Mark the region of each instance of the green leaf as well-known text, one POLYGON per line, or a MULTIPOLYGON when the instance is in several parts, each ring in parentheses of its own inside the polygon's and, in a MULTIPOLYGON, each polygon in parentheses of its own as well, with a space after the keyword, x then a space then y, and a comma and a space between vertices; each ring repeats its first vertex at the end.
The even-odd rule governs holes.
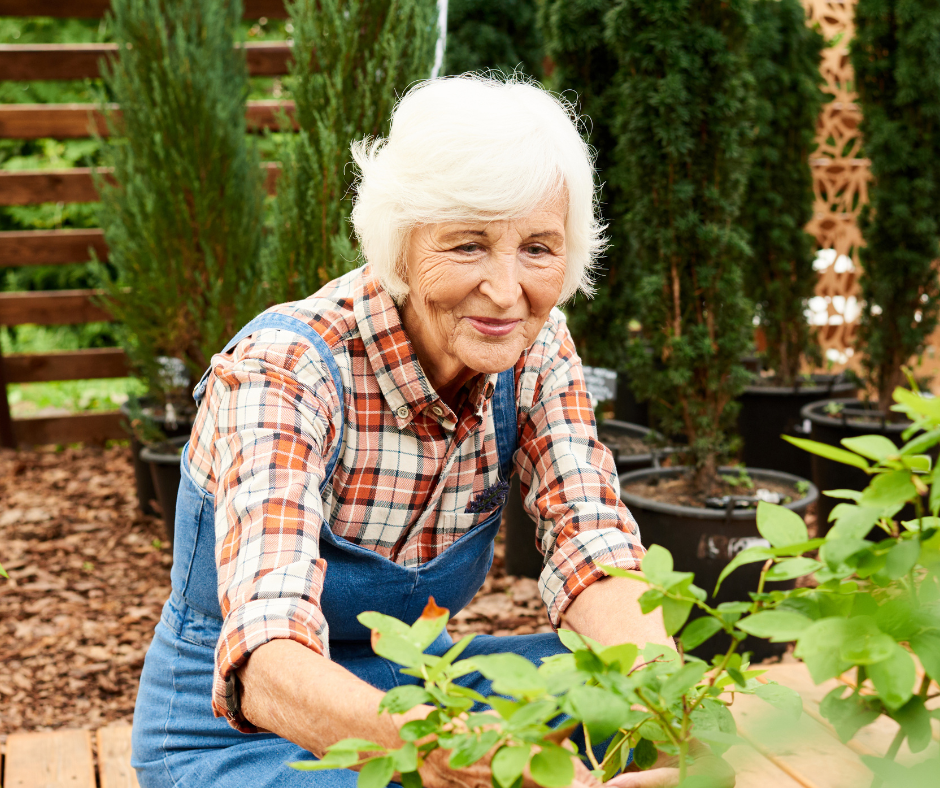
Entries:
POLYGON ((823 495, 833 498, 851 500, 857 502, 861 497, 861 491, 844 489, 836 489, 830 490, 823 491, 823 495))
POLYGON ((662 584, 673 570, 673 559, 671 553, 665 548, 659 545, 653 544, 648 550, 641 563, 641 568, 644 575, 652 582, 658 584, 662 584))
POLYGON ((646 770, 652 767, 656 762, 658 758, 658 752, 654 743, 647 739, 641 738, 634 749, 633 758, 634 762, 639 769, 646 770))
POLYGON ((558 703, 554 700, 544 700, 520 705, 512 716, 510 721, 509 728, 515 730, 526 726, 543 724, 558 715, 558 703))
POLYGON ((928 451, 940 441, 940 427, 921 434, 906 443, 900 450, 901 455, 918 455, 928 451))
POLYGON ((794 512, 784 507, 761 501, 757 505, 756 524, 759 532, 773 547, 780 548, 808 541, 808 534, 807 527, 801 517, 794 512))
POLYGON ((494 756, 491 763, 491 768, 494 779, 501 788, 511 788, 517 780, 521 777, 528 762, 531 749, 531 745, 526 744, 518 746, 504 746, 499 749, 494 756))
POLYGON ((597 566, 609 576, 622 577, 639 581, 640 582, 648 583, 647 579, 637 571, 633 570, 625 570, 617 567, 601 564, 597 566))
POLYGON ((394 634, 403 637, 408 637, 410 634, 410 627, 403 622, 390 616, 373 611, 365 611, 357 616, 357 620, 366 627, 383 635, 389 635, 394 634))
POLYGON ((868 470, 869 464, 859 455, 831 445, 805 439, 784 435, 783 439, 794 445, 809 452, 840 463, 854 466, 863 470, 868 470))
POLYGON ((917 491, 911 479, 911 473, 907 471, 890 471, 876 475, 869 485, 864 491, 860 500, 860 505, 884 510, 889 508, 900 507, 917 496, 917 491))
POLYGON ((667 635, 672 636, 682 628, 689 616, 693 606, 693 602, 681 601, 668 598, 664 598, 662 603, 664 623, 667 635))
POLYGON ((795 690, 773 682, 757 686, 754 693, 766 702, 782 711, 794 719, 799 719, 802 713, 803 708, 801 696, 795 690))
POLYGON ((871 617, 864 615, 850 618, 846 623, 840 650, 840 654, 842 658, 854 664, 865 665, 870 665, 886 659, 892 654, 896 644, 892 638, 882 632, 871 617))
POLYGON ((418 685, 403 685, 394 688, 386 693, 379 706, 379 711, 387 711, 393 714, 400 714, 424 703, 430 703, 432 699, 428 692, 418 685))
POLYGON ((841 696, 850 688, 840 685, 831 690, 824 698, 820 704, 820 712, 834 727, 841 741, 845 743, 852 739, 860 729, 868 725, 880 716, 879 712, 869 708, 858 694, 853 692, 846 699, 841 696))
POLYGON ((607 690, 591 686, 580 686, 572 689, 567 696, 577 719, 583 722, 588 729, 592 741, 599 742, 603 741, 616 732, 623 724, 623 720, 631 715, 630 703, 607 690))
POLYGON ((738 622, 737 627, 746 633, 775 642, 785 642, 797 639, 813 622, 806 617, 794 612, 779 610, 770 610, 756 613, 738 622))
POLYGON ((819 552, 820 556, 830 567, 835 568, 845 563, 851 558, 864 551, 869 551, 875 544, 863 539, 851 537, 839 537, 827 540, 819 552))
POLYGON ((910 646, 921 662, 927 674, 936 682, 940 682, 940 630, 933 629, 922 631, 910 639, 910 646))
POLYGON ((598 641, 567 629, 559 629, 557 632, 558 636, 562 643, 572 652, 585 649, 588 646, 599 653, 604 648, 598 641))
POLYGON ((639 599, 641 611, 644 615, 647 615, 661 605, 666 597, 661 591, 651 588, 643 593, 639 599))
POLYGON ((830 514, 830 520, 836 523, 829 532, 827 540, 844 537, 858 539, 864 538, 877 523, 882 515, 882 509, 849 504, 840 504, 835 506, 830 514))
POLYGON ((403 774, 417 771, 418 766, 417 761, 418 757, 418 753, 417 749, 413 743, 408 742, 399 749, 390 753, 392 758, 395 770, 403 774))
POLYGON ((416 770, 411 772, 403 773, 401 775, 401 782, 402 788, 423 788, 423 783, 419 773, 416 770))
POLYGON ((570 785, 574 778, 574 766, 572 760, 572 753, 565 749, 557 746, 548 745, 532 756, 529 767, 533 780, 544 788, 565 788, 570 785))
POLYGON ((357 780, 357 788, 385 788, 391 781, 394 771, 394 762, 392 757, 388 756, 384 756, 370 761, 363 765, 359 773, 357 780))
POLYGON ((846 634, 847 620, 843 618, 833 617, 819 620, 803 631, 797 643, 794 654, 805 663, 815 683, 819 684, 828 679, 837 677, 852 665, 841 656, 841 646, 846 634))
POLYGON ((461 744, 452 753, 449 760, 450 767, 454 769, 464 768, 478 761, 490 751, 497 743, 501 736, 500 732, 495 730, 483 731, 479 736, 468 735, 462 738, 461 744))
POLYGON ((684 629, 680 638, 683 648, 688 651, 692 650, 706 641, 723 628, 721 622, 715 618, 710 616, 704 616, 691 621, 684 629))
POLYGON ((867 667, 868 676, 872 681, 883 703, 892 710, 898 709, 906 704, 913 694, 913 689, 916 678, 916 671, 915 664, 909 653, 902 647, 892 641, 894 647, 890 656, 885 660, 872 664, 867 667))
POLYGON ((898 447, 887 437, 880 435, 865 435, 856 437, 845 438, 840 441, 842 445, 854 452, 870 459, 881 462, 890 457, 896 457, 899 453, 898 447))
POLYGON ((768 581, 785 581, 809 574, 822 568, 823 564, 813 559, 802 557, 798 557, 785 560, 778 563, 771 567, 766 576, 768 581))
POLYGON ((536 692, 544 692, 546 688, 544 677, 540 675, 535 665, 519 655, 511 653, 502 653, 478 656, 467 661, 484 676, 492 681, 495 692, 508 695, 526 694, 536 692))
POLYGON ((714 593, 716 594, 725 578, 738 567, 748 564, 766 560, 775 557, 774 553, 770 549, 762 547, 751 547, 737 553, 734 557, 722 571, 718 579, 714 593))
POLYGON ((931 717, 922 699, 914 696, 904 706, 894 712, 893 717, 901 726, 908 739, 908 745, 912 753, 917 753, 922 751, 930 745, 932 738, 931 717))
POLYGON ((886 577, 892 580, 896 580, 908 574, 918 562, 921 550, 920 542, 916 539, 903 539, 896 543, 887 554, 885 568, 881 571, 886 577))
POLYGON ((422 650, 401 635, 383 633, 373 639, 373 651, 380 656, 407 667, 415 667, 424 663, 422 650))
POLYGON ((356 753, 363 752, 382 752, 385 748, 381 745, 369 740, 354 738, 347 738, 333 744, 329 749, 332 752, 352 752, 356 753))
POLYGON ((630 672, 638 656, 638 648, 636 644, 630 643, 624 643, 605 648, 599 654, 602 661, 606 664, 612 666, 619 663, 621 673, 626 674, 630 672))
POLYGON ((706 669, 705 662, 688 662, 663 682, 660 693, 664 699, 671 701, 676 700, 701 681, 706 669))
POLYGON ((405 741, 416 741, 435 732, 438 728, 438 723, 431 719, 423 719, 409 722, 402 726, 399 732, 399 736, 405 741))

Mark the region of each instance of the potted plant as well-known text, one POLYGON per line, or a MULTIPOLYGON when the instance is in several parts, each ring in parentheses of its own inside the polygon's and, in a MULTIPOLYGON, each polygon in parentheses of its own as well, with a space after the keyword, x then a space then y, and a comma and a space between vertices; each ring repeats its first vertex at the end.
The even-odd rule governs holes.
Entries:
MULTIPOLYGON (((190 390, 217 350, 260 309, 258 264, 261 236, 261 211, 264 189, 257 151, 246 141, 245 100, 249 86, 244 51, 234 47, 242 13, 242 2, 219 3, 209 0, 114 0, 111 21, 119 55, 102 66, 108 101, 118 102, 119 112, 102 102, 110 133, 101 158, 113 167, 112 180, 96 173, 96 186, 101 197, 99 219, 109 247, 108 263, 96 266, 108 309, 123 328, 123 343, 135 375, 143 380, 148 394, 132 408, 147 418, 130 420, 158 427, 165 435, 188 434, 195 412, 190 390)), ((137 429, 135 440, 152 440, 156 435, 137 429)), ((144 505, 154 496, 146 488, 138 493, 144 505)))
POLYGON ((855 385, 834 375, 804 374, 805 366, 819 366, 822 357, 814 333, 805 317, 808 300, 813 296, 816 278, 813 268, 814 239, 803 229, 812 215, 814 200, 809 158, 813 150, 817 120, 824 98, 819 67, 825 40, 816 30, 807 27, 803 5, 799 0, 757 0, 753 7, 755 27, 747 55, 759 91, 755 103, 756 132, 752 152, 752 162, 740 215, 752 252, 744 268, 745 291, 756 307, 756 316, 766 345, 759 360, 767 373, 753 376, 740 398, 738 428, 743 441, 742 460, 746 466, 769 468, 807 477, 811 474, 810 455, 781 440, 780 434, 802 435, 802 407, 821 398, 854 396, 855 385))
POLYGON ((356 178, 349 146, 358 139, 387 135, 392 108, 411 83, 430 76, 438 34, 436 5, 429 0, 332 0, 322 3, 311 0, 288 2, 293 28, 294 50, 308 55, 292 59, 287 84, 295 101, 296 134, 283 136, 276 149, 281 165, 276 194, 271 204, 270 235, 262 253, 268 300, 274 303, 306 298, 327 282, 360 264, 349 221, 356 178))
MULTIPOLYGON (((637 301, 642 332, 629 346, 629 367, 638 394, 649 401, 652 425, 667 436, 686 436, 680 455, 686 465, 621 475, 621 496, 639 523, 645 544, 661 544, 673 552, 679 569, 695 569, 709 587, 737 551, 761 538, 755 524, 756 499, 775 500, 802 514, 816 495, 813 486, 786 473, 748 468, 743 472, 721 466, 735 451, 736 401, 750 378, 741 360, 750 346, 753 311, 743 293, 743 266, 749 250, 747 234, 738 220, 750 157, 754 82, 746 60, 752 28, 750 1, 675 4, 658 0, 631 0, 617 4, 606 17, 607 42, 619 54, 618 99, 614 109, 619 174, 630 206, 625 218, 632 259, 641 272, 637 301)), ((750 588, 756 578, 744 571, 735 580, 750 588)))
MULTIPOLYGON (((870 203, 861 211, 860 226, 866 243, 859 251, 862 270, 859 280, 864 298, 857 343, 868 387, 877 397, 872 401, 830 401, 807 405, 803 414, 811 421, 813 439, 835 444, 848 437, 876 432, 899 444, 905 428, 903 417, 888 408, 893 390, 905 383, 903 368, 922 353, 939 320, 940 286, 935 262, 940 255, 938 213, 940 202, 940 73, 935 42, 940 34, 940 18, 928 6, 888 0, 859 0, 855 15, 856 30, 850 51, 862 114, 861 129, 874 180, 869 187, 870 203)), ((841 488, 860 490, 865 481, 864 475, 822 457, 814 457, 814 479, 826 489, 841 488)), ((826 528, 833 505, 826 500, 820 506, 819 523, 826 528)))

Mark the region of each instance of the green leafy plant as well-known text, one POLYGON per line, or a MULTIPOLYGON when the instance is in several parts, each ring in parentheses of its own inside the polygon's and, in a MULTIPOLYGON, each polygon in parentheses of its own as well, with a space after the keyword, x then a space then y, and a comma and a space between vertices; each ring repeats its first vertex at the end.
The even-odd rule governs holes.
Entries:
POLYGON ((709 774, 695 774, 694 740, 706 743, 719 753, 740 740, 729 708, 736 693, 756 694, 792 721, 801 715, 802 701, 793 690, 759 678, 764 671, 752 668, 738 647, 748 635, 776 642, 796 642, 795 652, 817 683, 841 676, 844 682, 825 697, 819 711, 844 742, 884 715, 900 726, 884 757, 862 756, 874 774, 873 788, 885 781, 911 788, 934 786, 935 762, 904 766, 894 760, 904 741, 915 754, 931 744, 931 720, 940 716, 926 704, 940 695, 940 474, 926 453, 940 444, 940 401, 899 388, 895 407, 914 423, 901 449, 878 435, 846 439, 842 448, 791 438, 805 449, 865 470, 873 479, 866 491, 830 491, 846 501, 833 510, 834 525, 825 538, 811 539, 803 519, 784 507, 760 502, 756 526, 766 542, 738 553, 720 574, 718 586, 741 565, 763 563, 757 587, 748 599, 709 606, 692 573, 675 570, 670 552, 654 544, 643 559, 641 574, 606 567, 608 573, 648 585, 639 602, 645 614, 661 608, 667 634, 677 636, 677 649, 628 643, 607 647, 566 629, 558 632, 571 653, 550 657, 538 667, 516 654, 500 654, 458 659, 474 636, 465 637, 442 656, 423 653, 445 628, 448 612, 431 603, 414 626, 376 613, 363 613, 359 621, 372 629, 375 652, 399 664, 418 683, 390 690, 381 703, 382 712, 403 713, 425 704, 427 717, 403 725, 401 749, 389 749, 355 738, 332 745, 322 760, 294 764, 307 770, 360 767, 359 788, 382 788, 397 771, 406 788, 420 785, 419 767, 432 750, 447 750, 454 769, 490 757, 494 788, 518 788, 524 769, 544 788, 562 788, 573 780, 573 758, 586 757, 598 778, 608 779, 625 767, 632 751, 635 768, 651 768, 661 753, 675 757, 684 787, 715 784, 709 774), (582 755, 559 744, 577 726, 583 726, 586 744, 607 742, 605 755, 598 759, 589 746, 582 755), (688 653, 722 632, 729 639, 727 648, 707 662, 688 653), (459 682, 476 671, 492 681, 493 694, 486 697, 459 682), (807 577, 799 587, 768 590, 767 583, 807 577), (893 518, 908 504, 916 506, 917 518, 899 523, 893 518), (864 539, 874 527, 884 538, 864 539))
POLYGON ((288 4, 294 32, 294 51, 306 54, 293 59, 287 84, 295 101, 298 134, 284 135, 276 148, 281 167, 276 194, 271 205, 271 232, 264 253, 265 299, 272 304, 306 297, 360 263, 349 224, 355 175, 349 148, 353 140, 387 135, 393 105, 411 83, 430 76, 438 32, 436 3, 431 0, 297 0, 288 4))
POLYGON ((863 305, 857 348, 863 352, 863 366, 883 408, 887 409, 893 390, 904 382, 902 367, 923 350, 940 316, 940 286, 936 266, 940 228, 940 52, 940 10, 930 3, 910 3, 899 0, 859 0, 855 12, 855 31, 850 52, 862 118, 860 126, 866 155, 871 161, 873 181, 869 188, 870 203, 863 210, 859 222, 865 242, 860 251, 863 305))
POLYGON ((164 356, 182 360, 192 377, 198 378, 216 351, 259 310, 259 263, 264 186, 257 151, 247 142, 245 112, 248 78, 244 50, 234 48, 242 10, 241 1, 221 3, 211 0, 114 0, 111 20, 120 55, 102 67, 108 93, 101 101, 117 101, 120 114, 105 106, 110 136, 103 148, 102 161, 113 166, 113 183, 99 173, 95 183, 101 197, 100 222, 110 249, 108 263, 97 267, 109 310, 125 329, 124 344, 134 372, 145 381, 149 393, 165 402, 174 398, 179 406, 191 404, 184 387, 172 389, 164 372, 164 356))
POLYGON ((753 4, 755 29, 747 52, 756 84, 755 119, 757 129, 741 218, 753 252, 745 267, 745 291, 754 302, 766 341, 765 364, 785 386, 795 384, 804 359, 814 364, 821 363, 821 352, 804 314, 809 298, 813 297, 816 278, 813 270, 814 240, 803 228, 812 217, 814 195, 808 157, 815 147, 816 124, 824 98, 819 67, 824 40, 817 31, 807 26, 803 4, 798 0, 758 0, 753 4))
POLYGON ((541 4, 536 0, 505 0, 499 4, 485 0, 450 0, 448 4, 447 34, 445 56, 445 74, 459 74, 469 71, 483 71, 494 70, 507 74, 520 71, 537 79, 543 75, 543 49, 542 34, 535 20, 541 4))

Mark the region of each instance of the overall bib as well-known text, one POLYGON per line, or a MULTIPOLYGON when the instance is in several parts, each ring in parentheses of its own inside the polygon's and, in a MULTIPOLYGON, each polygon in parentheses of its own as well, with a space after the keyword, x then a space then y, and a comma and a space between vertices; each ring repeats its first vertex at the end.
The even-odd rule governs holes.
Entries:
MULTIPOLYGON (((165 605, 145 661, 134 714, 132 760, 142 788, 229 786, 236 788, 354 788, 358 773, 346 769, 311 773, 290 769, 288 762, 314 758, 308 751, 272 733, 245 734, 232 728, 224 718, 214 718, 211 706, 215 648, 223 625, 218 597, 215 552, 215 498, 195 483, 188 467, 188 449, 184 449, 181 462, 182 478, 177 502, 171 596, 165 605)), ((319 549, 328 566, 320 604, 329 627, 330 658, 373 686, 385 690, 417 680, 399 673, 397 665, 373 654, 367 629, 355 619, 361 611, 375 610, 413 624, 431 596, 454 615, 471 600, 484 581, 493 558, 493 542, 500 525, 501 508, 434 559, 420 567, 407 568, 333 534, 325 522, 319 534, 319 549)), ((500 374, 492 402, 502 477, 508 480, 518 435, 513 370, 500 374)), ((548 656, 567 651, 554 633, 505 637, 477 636, 462 656, 514 651, 536 663, 548 656)), ((243 338, 264 328, 280 328, 304 336, 321 355, 334 380, 340 402, 344 401, 341 376, 328 346, 312 327, 292 316, 265 313, 251 321, 224 349, 228 353, 243 338)), ((343 427, 340 423, 335 450, 326 467, 320 491, 328 484, 343 447, 343 427)), ((477 673, 460 680, 485 696, 491 694, 490 683, 477 673)), ((453 642, 445 631, 427 651, 442 655, 453 642)), ((198 404, 205 392, 208 370, 193 394, 198 404)))

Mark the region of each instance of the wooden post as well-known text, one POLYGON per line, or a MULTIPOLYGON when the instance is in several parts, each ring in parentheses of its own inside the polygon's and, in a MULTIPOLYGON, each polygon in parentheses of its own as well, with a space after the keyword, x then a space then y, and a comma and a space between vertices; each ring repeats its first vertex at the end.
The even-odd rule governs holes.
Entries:
POLYGON ((0 347, 0 447, 17 449, 16 439, 13 430, 12 420, 7 396, 2 347, 0 347))

